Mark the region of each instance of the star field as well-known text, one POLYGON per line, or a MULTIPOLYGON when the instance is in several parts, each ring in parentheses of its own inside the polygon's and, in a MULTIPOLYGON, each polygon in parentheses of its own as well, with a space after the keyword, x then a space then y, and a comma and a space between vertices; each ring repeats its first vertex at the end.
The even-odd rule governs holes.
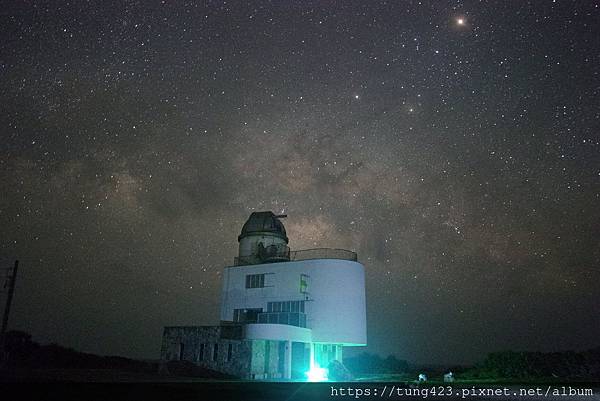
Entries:
POLYGON ((56 342, 85 351, 157 359, 163 325, 217 324, 222 268, 232 263, 241 226, 253 210, 269 210, 290 215, 284 222, 292 249, 332 247, 356 250, 367 271, 368 351, 423 362, 473 362, 489 351, 586 349, 599 345, 600 185, 600 2, 545 1, 261 2, 212 1, 142 2, 10 2, 2 12, 0 55, 0 226, 0 259, 7 267, 15 257, 22 261, 10 324, 44 342, 56 342))

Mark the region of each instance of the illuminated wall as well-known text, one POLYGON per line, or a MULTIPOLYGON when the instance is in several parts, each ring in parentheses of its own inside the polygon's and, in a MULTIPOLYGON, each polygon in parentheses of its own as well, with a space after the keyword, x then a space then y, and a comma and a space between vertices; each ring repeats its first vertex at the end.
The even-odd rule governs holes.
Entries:
MULTIPOLYGON (((235 310, 260 309, 267 313, 269 302, 304 301, 307 328, 312 329, 312 342, 351 345, 366 345, 366 310, 364 268, 361 263, 340 259, 317 259, 311 260, 232 267, 226 268, 223 275, 223 286, 221 312, 221 321, 234 321, 235 310), (252 278, 251 283, 252 288, 247 288, 250 282, 246 276, 263 275, 260 280, 252 278), (253 287, 258 282, 261 287, 253 287)), ((276 337, 272 339, 285 339, 276 337)))

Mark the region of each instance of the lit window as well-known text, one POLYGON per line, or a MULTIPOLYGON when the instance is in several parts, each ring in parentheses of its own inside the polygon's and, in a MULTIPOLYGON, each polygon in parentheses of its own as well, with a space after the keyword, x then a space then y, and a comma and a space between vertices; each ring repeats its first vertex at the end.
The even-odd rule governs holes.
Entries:
POLYGON ((240 323, 257 323, 259 314, 262 312, 262 308, 256 308, 254 309, 234 309, 233 321, 240 323))

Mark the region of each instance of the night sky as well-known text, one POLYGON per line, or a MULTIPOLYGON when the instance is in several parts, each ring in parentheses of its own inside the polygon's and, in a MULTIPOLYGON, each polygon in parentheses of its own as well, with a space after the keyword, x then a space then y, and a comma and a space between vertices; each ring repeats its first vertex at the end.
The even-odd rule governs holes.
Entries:
POLYGON ((17 257, 21 261, 10 327, 31 332, 35 341, 58 343, 81 351, 158 359, 163 325, 218 324, 222 269, 237 255, 237 236, 251 211, 269 210, 290 215, 284 221, 293 250, 320 247, 355 249, 366 270, 369 346, 361 350, 426 363, 473 362, 496 350, 580 350, 600 345, 600 1, 369 1, 194 2, 190 1, 12 1, 3 5, 0 17, 0 263, 9 268, 17 257))

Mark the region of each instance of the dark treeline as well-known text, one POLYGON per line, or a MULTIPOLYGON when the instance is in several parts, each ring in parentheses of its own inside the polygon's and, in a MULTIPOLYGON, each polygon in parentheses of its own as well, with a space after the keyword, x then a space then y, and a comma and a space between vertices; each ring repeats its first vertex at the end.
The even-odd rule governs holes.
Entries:
MULTIPOLYGON (((135 377, 153 377, 160 379, 166 376, 197 377, 219 379, 225 379, 232 378, 232 376, 200 367, 189 361, 173 361, 163 364, 156 362, 148 362, 117 356, 102 356, 81 352, 55 344, 42 345, 32 340, 30 334, 19 331, 9 331, 6 336, 4 351, 4 361, 0 370, 0 380, 12 377, 11 373, 16 370, 26 371, 62 369, 73 370, 102 370, 120 372, 131 372, 144 375, 135 377)), ((112 375, 110 381, 116 378, 112 375)))
MULTIPOLYGON (((401 374, 416 378, 417 373, 426 373, 428 377, 440 379, 445 372, 452 371, 457 380, 468 380, 472 379, 489 380, 515 379, 520 380, 551 379, 582 380, 597 381, 600 376, 600 347, 580 352, 569 351, 548 353, 536 352, 522 352, 506 351, 490 353, 482 362, 471 367, 457 366, 432 366, 428 367, 409 364, 406 360, 398 359, 393 355, 383 358, 377 355, 366 353, 344 359, 343 364, 353 375, 401 374)), ((29 334, 18 331, 7 332, 5 343, 4 368, 43 369, 99 369, 133 371, 147 373, 159 373, 181 376, 191 376, 221 378, 227 376, 198 367, 190 362, 174 361, 163 366, 155 362, 147 362, 116 356, 102 356, 80 352, 54 344, 42 345, 32 341, 29 334)))
POLYGON ((150 372, 156 370, 155 364, 145 362, 117 356, 99 356, 94 354, 84 353, 55 344, 42 345, 32 340, 30 334, 19 331, 11 331, 6 334, 5 345, 5 367, 10 368, 39 369, 119 369, 135 371, 145 371, 150 372))
POLYGON ((357 374, 365 373, 374 374, 383 374, 406 373, 409 371, 410 367, 407 361, 398 359, 393 355, 383 358, 377 355, 366 353, 362 353, 354 357, 344 358, 343 363, 352 373, 357 374))
POLYGON ((344 365, 354 374, 403 374, 411 376, 420 373, 426 373, 428 377, 440 379, 443 374, 450 371, 454 373, 457 380, 481 379, 485 380, 508 379, 514 380, 557 379, 568 379, 597 381, 600 376, 600 347, 580 352, 569 351, 548 353, 536 352, 522 352, 506 351, 490 353, 482 362, 469 367, 463 366, 421 366, 413 365, 392 355, 385 358, 373 354, 363 353, 357 356, 344 359, 344 365))
POLYGON ((510 378, 519 379, 542 378, 587 379, 600 379, 600 347, 593 349, 581 352, 568 351, 547 353, 535 352, 518 352, 508 351, 489 353, 483 362, 464 372, 463 377, 474 378, 510 378))

